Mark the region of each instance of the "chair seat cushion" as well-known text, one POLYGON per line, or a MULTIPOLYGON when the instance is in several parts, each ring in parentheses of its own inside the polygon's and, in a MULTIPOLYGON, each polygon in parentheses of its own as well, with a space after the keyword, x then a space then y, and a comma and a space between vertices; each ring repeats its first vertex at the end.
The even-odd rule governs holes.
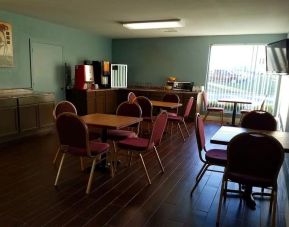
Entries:
MULTIPOLYGON (((109 148, 109 144, 105 143, 103 143, 96 141, 90 141, 89 144, 92 157, 93 156, 94 156, 107 152, 109 148)), ((89 156, 84 148, 70 147, 68 149, 68 153, 73 154, 71 155, 82 156, 89 156)))
POLYGON ((115 141, 118 140, 122 140, 128 138, 133 138, 137 137, 136 133, 132 131, 126 130, 108 130, 107 135, 108 139, 115 140, 115 141))
POLYGON ((177 113, 173 112, 166 112, 168 113, 168 117, 173 117, 177 116, 177 113))
POLYGON ((171 121, 182 121, 183 117, 179 116, 175 115, 177 116, 168 116, 168 120, 171 121))
POLYGON ((136 138, 129 138, 122 140, 118 142, 118 147, 121 148, 125 149, 130 150, 142 151, 147 149, 149 143, 149 139, 143 138, 139 138, 140 137, 136 138))
POLYGON ((218 112, 223 112, 224 110, 224 108, 220 107, 207 107, 207 111, 210 111, 215 112, 213 111, 218 112))
POLYGON ((206 160, 211 164, 223 166, 226 166, 227 160, 227 154, 226 150, 220 149, 211 149, 207 151, 205 155, 206 160))

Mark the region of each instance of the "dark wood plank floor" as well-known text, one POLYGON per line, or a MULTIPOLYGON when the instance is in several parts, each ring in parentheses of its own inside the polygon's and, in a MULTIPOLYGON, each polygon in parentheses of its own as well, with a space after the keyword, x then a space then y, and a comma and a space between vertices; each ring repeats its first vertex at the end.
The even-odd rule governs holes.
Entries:
MULTIPOLYGON (((57 147, 57 141, 55 135, 51 134, 39 137, 26 139, 25 141, 7 145, 0 148, 0 226, 132 226, 215 226, 222 174, 207 172, 204 176, 194 194, 190 199, 190 191, 195 181, 196 176, 202 165, 198 157, 193 125, 190 124, 191 136, 184 143, 177 131, 172 137, 166 135, 159 150, 160 155, 165 168, 165 173, 161 174, 158 164, 153 153, 148 153, 145 158, 152 181, 152 185, 148 186, 142 167, 137 160, 130 168, 120 164, 119 170, 114 178, 110 178, 109 173, 96 172, 92 186, 92 191, 90 195, 85 194, 88 175, 87 171, 81 172, 79 159, 70 157, 65 160, 64 166, 57 189, 53 185, 56 173, 56 167, 51 164, 57 147)), ((224 205, 221 226, 269 226, 269 199, 257 199, 257 207, 255 211, 248 209, 242 200, 237 197, 230 196, 224 205)), ((288 199, 285 187, 284 175, 281 170, 279 180, 277 226, 284 227, 288 218, 288 199)), ((215 124, 206 124, 206 135, 208 140, 220 126, 215 124)))

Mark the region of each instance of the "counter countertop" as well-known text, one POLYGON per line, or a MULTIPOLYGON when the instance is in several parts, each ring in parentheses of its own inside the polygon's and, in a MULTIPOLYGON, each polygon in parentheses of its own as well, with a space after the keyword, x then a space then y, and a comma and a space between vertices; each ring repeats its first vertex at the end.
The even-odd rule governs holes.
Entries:
POLYGON ((100 91, 117 90, 122 90, 137 91, 141 91, 158 92, 166 92, 170 93, 168 92, 181 93, 198 93, 202 91, 194 91, 178 90, 168 90, 161 88, 142 88, 130 87, 128 88, 111 88, 103 89, 103 88, 92 90, 90 89, 86 90, 87 92, 94 91, 100 91))

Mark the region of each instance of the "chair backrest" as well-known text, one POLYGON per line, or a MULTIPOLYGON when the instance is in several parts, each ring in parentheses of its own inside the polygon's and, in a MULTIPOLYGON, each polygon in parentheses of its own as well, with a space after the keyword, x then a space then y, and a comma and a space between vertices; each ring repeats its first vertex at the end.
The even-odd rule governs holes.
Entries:
POLYGON ((260 133, 254 133, 242 133, 236 136, 232 139, 228 145, 227 150, 227 165, 225 175, 230 176, 237 177, 238 180, 242 176, 243 182, 239 183, 246 183, 257 186, 268 186, 276 184, 279 171, 283 162, 284 158, 284 153, 283 148, 279 141, 271 136, 260 133))
MULTIPOLYGON (((169 102, 180 103, 180 99, 178 95, 174 93, 166 93, 163 98, 162 101, 169 102)), ((170 109, 166 111, 170 112, 175 113, 177 114, 178 112, 178 108, 173 109, 172 110, 170 109)))
POLYGON ((204 123, 202 118, 199 113, 196 113, 195 122, 195 131, 197 142, 199 153, 200 156, 203 149, 205 149, 206 140, 205 138, 204 123))
POLYGON ((202 92, 203 101, 205 108, 206 110, 208 106, 208 103, 207 92, 205 91, 202 92))
POLYGON ((153 146, 158 146, 160 143, 164 132, 166 127, 168 116, 167 112, 165 111, 161 111, 163 112, 159 113, 154 122, 152 131, 149 144, 149 148, 151 148, 153 146))
POLYGON ((53 111, 53 116, 55 120, 59 114, 66 112, 73 113, 77 114, 77 111, 75 107, 71 102, 67 101, 59 101, 61 102, 57 103, 53 111))
POLYGON ((136 96, 133 92, 129 92, 128 94, 127 101, 131 103, 133 103, 136 98, 136 96))
POLYGON ((264 112, 265 108, 265 104, 267 96, 265 96, 260 105, 260 110, 263 110, 264 112))
POLYGON ((275 131, 277 128, 277 123, 273 115, 265 111, 259 110, 253 110, 245 115, 242 120, 241 125, 241 127, 248 128, 252 129, 265 130, 275 131))
POLYGON ((117 115, 126 116, 141 117, 142 115, 142 110, 139 104, 137 103, 130 103, 129 101, 125 101, 120 104, 119 105, 116 111, 116 113, 117 115))
MULTIPOLYGON (((56 119, 56 127, 59 139, 60 145, 60 146, 64 147, 67 146, 76 150, 81 150, 85 152, 89 155, 90 155, 89 143, 89 135, 87 126, 83 120, 78 116, 73 113, 65 112, 60 114, 59 114, 57 118, 56 119)), ((73 149, 68 149, 71 150, 73 149)))
POLYGON ((145 117, 152 118, 153 112, 153 106, 151 102, 147 97, 143 96, 138 96, 135 100, 135 102, 139 104, 142 110, 142 117, 145 117))
POLYGON ((174 93, 166 93, 163 98, 162 100, 166 102, 170 102, 179 103, 180 101, 180 99, 178 95, 174 93))
MULTIPOLYGON (((130 101, 126 101, 120 104, 119 105, 116 111, 117 116, 118 115, 125 116, 138 117, 142 117, 142 110, 139 104, 135 102, 133 103, 128 102, 130 101)), ((131 125, 127 128, 130 128, 137 131, 136 132, 137 134, 139 133, 139 129, 140 123, 136 123, 136 124, 131 125)))
POLYGON ((187 103, 186 108, 184 112, 184 113, 183 117, 186 118, 188 117, 192 108, 194 100, 194 97, 190 97, 190 98, 187 103))

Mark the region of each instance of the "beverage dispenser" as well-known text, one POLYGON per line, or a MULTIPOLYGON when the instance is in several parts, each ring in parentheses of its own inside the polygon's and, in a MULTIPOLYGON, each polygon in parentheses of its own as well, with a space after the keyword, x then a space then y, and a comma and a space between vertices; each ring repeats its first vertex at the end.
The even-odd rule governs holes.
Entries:
POLYGON ((94 81, 93 65, 76 65, 75 68, 75 80, 74 89, 80 90, 84 90, 90 88, 91 83, 95 82, 94 81))

